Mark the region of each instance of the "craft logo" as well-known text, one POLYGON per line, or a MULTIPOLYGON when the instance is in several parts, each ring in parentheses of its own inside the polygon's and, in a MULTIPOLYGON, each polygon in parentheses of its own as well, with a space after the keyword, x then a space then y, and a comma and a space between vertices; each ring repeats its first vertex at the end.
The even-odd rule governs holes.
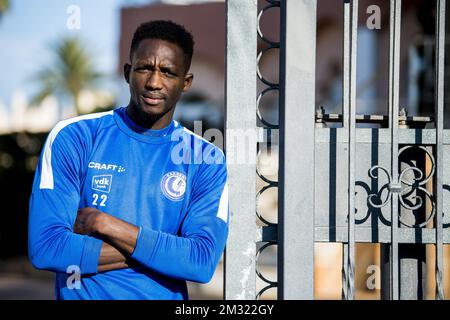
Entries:
POLYGON ((111 189, 112 177, 112 175, 97 175, 92 177, 92 189, 98 191, 102 192, 109 193, 111 189))
POLYGON ((116 171, 120 173, 125 172, 125 168, 124 167, 113 164, 107 164, 95 162, 94 163, 93 161, 88 164, 88 168, 92 169, 103 170, 109 170, 116 171))
POLYGON ((161 181, 161 189, 164 195, 169 199, 173 201, 178 201, 183 199, 186 188, 186 176, 182 173, 173 171, 165 174, 161 181))

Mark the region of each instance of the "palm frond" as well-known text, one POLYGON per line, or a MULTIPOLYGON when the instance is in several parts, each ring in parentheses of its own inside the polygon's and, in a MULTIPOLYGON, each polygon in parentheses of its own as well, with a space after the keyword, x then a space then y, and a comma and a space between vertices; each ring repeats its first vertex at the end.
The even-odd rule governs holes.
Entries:
POLYGON ((77 98, 82 90, 94 86, 102 76, 99 72, 95 70, 91 56, 79 38, 73 37, 68 37, 60 40, 51 45, 52 50, 55 55, 55 59, 54 64, 40 71, 35 78, 41 85, 41 89, 37 94, 33 101, 38 101, 47 94, 56 94, 69 95, 77 109, 77 98))
POLYGON ((0 14, 4 13, 4 12, 8 11, 8 10, 10 7, 10 1, 8 0, 0 0, 0 14))

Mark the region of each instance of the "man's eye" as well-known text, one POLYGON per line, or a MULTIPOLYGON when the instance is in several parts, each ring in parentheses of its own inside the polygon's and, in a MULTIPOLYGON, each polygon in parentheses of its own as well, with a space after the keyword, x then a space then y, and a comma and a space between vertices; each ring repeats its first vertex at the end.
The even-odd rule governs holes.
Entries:
POLYGON ((172 77, 170 76, 175 76, 175 74, 169 70, 162 70, 162 73, 167 76, 172 77))

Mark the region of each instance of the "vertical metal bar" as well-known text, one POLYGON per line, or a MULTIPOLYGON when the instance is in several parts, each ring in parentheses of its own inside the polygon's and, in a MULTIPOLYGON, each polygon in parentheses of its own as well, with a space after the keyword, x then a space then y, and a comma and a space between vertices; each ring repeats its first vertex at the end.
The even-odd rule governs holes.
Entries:
MULTIPOLYGON (((399 186, 398 159, 398 125, 399 103, 399 95, 400 49, 401 10, 401 0, 390 0, 390 44, 389 67, 389 111, 390 115, 389 119, 391 131, 391 166, 392 178, 391 185, 397 190, 399 186)), ((398 198, 399 194, 396 191, 392 192, 391 215, 391 268, 391 297, 394 301, 399 299, 398 244, 398 198)))
POLYGON ((281 4, 281 12, 280 81, 280 132, 279 205, 279 225, 278 242, 279 246, 278 279, 278 299, 314 299, 314 164, 315 126, 314 122, 315 106, 316 27, 317 1, 313 0, 283 0, 281 4))
POLYGON ((435 219, 436 241, 436 298, 440 300, 444 300, 443 275, 443 224, 442 220, 443 210, 443 143, 444 117, 444 82, 445 60, 445 20, 446 0, 437 0, 436 21, 436 82, 435 91, 436 97, 435 101, 436 141, 437 165, 435 176, 436 178, 436 214, 435 219))
MULTIPOLYGON (((426 248, 424 244, 418 243, 399 243, 399 300, 423 300, 426 295, 426 248)), ((426 161, 423 155, 423 150, 412 148, 407 153, 407 157, 408 161, 404 160, 399 163, 399 171, 402 172, 413 166, 419 169, 427 175, 426 161)), ((410 225, 414 225, 418 220, 426 218, 426 208, 423 206, 415 210, 413 215, 409 209, 399 205, 399 216, 403 221, 410 225)), ((419 195, 417 190, 413 190, 407 195, 413 198, 419 195)), ((399 230, 411 229, 410 227, 399 223, 399 230)), ((405 124, 403 127, 407 127, 405 124)))
POLYGON ((347 276, 346 276, 348 264, 348 253, 349 255, 348 243, 343 243, 343 251, 342 270, 342 275, 343 273, 342 282, 342 296, 341 294, 342 299, 348 299, 348 295, 349 295, 348 291, 349 287, 347 283, 347 276))
MULTIPOLYGON (((256 152, 251 153, 247 150, 238 149, 240 144, 236 140, 245 139, 245 135, 236 133, 256 133, 256 89, 257 19, 257 1, 227 0, 226 87, 226 147, 228 166, 228 175, 230 210, 230 228, 225 257, 224 299, 256 299, 256 244, 257 226, 255 222, 256 194, 256 152), (248 153, 248 158, 241 162, 232 157, 244 152, 248 153)), ((243 144, 251 143, 253 138, 243 144)))
POLYGON ((348 250, 344 268, 345 291, 343 291, 345 299, 352 300, 355 298, 355 285, 354 283, 355 275, 355 177, 356 119, 356 74, 358 18, 358 0, 346 0, 344 3, 344 61, 343 102, 344 110, 348 111, 348 116, 344 115, 348 122, 344 124, 347 129, 349 145, 348 146, 348 241, 348 245, 343 247, 348 250))
POLYGON ((349 121, 350 83, 350 75, 351 41, 351 17, 350 0, 344 0, 344 19, 343 42, 343 99, 343 127, 347 129, 349 125, 349 121))
POLYGON ((343 103, 342 107, 343 117, 343 122, 342 124, 344 128, 349 128, 349 116, 350 86, 350 72, 351 64, 350 60, 351 56, 351 15, 350 0, 345 0, 344 5, 343 44, 343 84, 342 82, 343 90, 343 103))

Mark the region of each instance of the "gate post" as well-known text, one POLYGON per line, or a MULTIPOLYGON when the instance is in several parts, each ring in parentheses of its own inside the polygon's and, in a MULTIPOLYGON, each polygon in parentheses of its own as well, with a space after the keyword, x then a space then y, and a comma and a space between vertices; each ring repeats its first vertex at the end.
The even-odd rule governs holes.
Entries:
POLYGON ((315 81, 317 0, 282 0, 281 5, 280 74, 280 152, 279 187, 278 272, 278 299, 314 299, 314 156, 315 134, 315 81))
POLYGON ((227 8, 226 79, 226 122, 225 143, 227 155, 227 161, 230 208, 230 227, 225 256, 224 271, 224 299, 246 299, 250 300, 256 298, 256 247, 257 230, 255 210, 256 206, 256 139, 257 135, 256 124, 256 70, 257 34, 256 30, 257 20, 257 0, 228 0, 226 4, 227 8))

